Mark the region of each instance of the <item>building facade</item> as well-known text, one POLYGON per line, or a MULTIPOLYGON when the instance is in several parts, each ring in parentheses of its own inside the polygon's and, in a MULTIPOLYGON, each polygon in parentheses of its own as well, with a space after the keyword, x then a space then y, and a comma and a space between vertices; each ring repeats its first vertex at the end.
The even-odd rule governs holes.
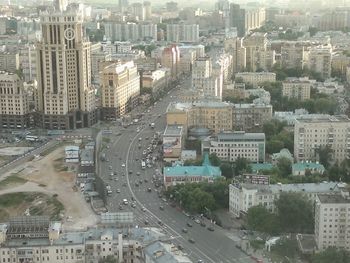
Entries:
POLYGON ((323 116, 317 116, 314 118, 309 118, 305 117, 296 119, 294 129, 294 157, 298 162, 303 161, 314 161, 318 160, 318 149, 328 146, 332 151, 330 161, 338 161, 339 163, 346 159, 349 159, 350 155, 350 121, 348 117, 344 116, 332 116, 327 115, 323 116))
POLYGON ((302 101, 310 99, 311 88, 312 84, 309 80, 308 78, 287 78, 286 81, 282 81, 282 96, 287 97, 290 99, 293 98, 302 101))
POLYGON ((276 80, 276 74, 271 72, 241 72, 236 74, 235 75, 235 79, 240 78, 242 79, 244 83, 250 84, 254 87, 258 87, 261 84, 265 82, 275 82, 276 80))
POLYGON ((216 154, 217 157, 224 161, 235 162, 239 158, 244 158, 251 162, 259 163, 265 161, 265 133, 246 133, 243 131, 239 131, 237 132, 225 132, 219 133, 215 139, 212 138, 202 141, 202 152, 207 152, 210 154, 216 154))
POLYGON ((22 80, 16 74, 4 72, 0 72, 0 127, 3 129, 24 129, 30 127, 29 104, 29 92, 24 88, 22 80))
POLYGON ((340 193, 331 195, 327 194, 318 194, 315 203, 315 239, 318 250, 324 250, 330 247, 334 247, 343 249, 350 250, 350 237, 349 230, 350 205, 349 192, 341 191, 340 193))
POLYGON ((110 120, 118 118, 123 115, 127 112, 131 110, 132 108, 137 102, 136 98, 140 93, 140 77, 137 71, 137 67, 132 60, 128 62, 124 63, 117 62, 105 67, 102 71, 100 76, 101 82, 101 101, 102 107, 101 114, 103 119, 110 120))
POLYGON ((330 78, 331 76, 332 62, 332 47, 330 46, 315 46, 317 47, 312 47, 308 50, 307 65, 308 69, 320 73, 323 78, 330 78))
POLYGON ((180 68, 180 51, 177 45, 171 45, 163 49, 161 56, 161 65, 170 69, 172 79, 176 79, 180 74, 181 73, 180 68))
POLYGON ((236 217, 246 214, 251 207, 261 205, 265 207, 270 211, 274 211, 274 201, 279 198, 280 192, 295 192, 306 195, 304 196, 314 202, 319 194, 323 193, 328 194, 338 193, 342 188, 342 184, 331 182, 326 182, 322 183, 291 184, 278 184, 270 185, 266 184, 238 183, 229 185, 229 210, 232 215, 236 217))
POLYGON ((38 99, 37 119, 36 123, 40 126, 47 129, 73 129, 77 128, 88 127, 95 123, 97 118, 96 114, 94 89, 91 82, 90 42, 87 41, 83 33, 83 18, 81 14, 74 11, 60 12, 60 10, 42 14, 41 19, 42 39, 38 41, 36 46, 37 54, 37 72, 38 86, 37 101, 38 99))

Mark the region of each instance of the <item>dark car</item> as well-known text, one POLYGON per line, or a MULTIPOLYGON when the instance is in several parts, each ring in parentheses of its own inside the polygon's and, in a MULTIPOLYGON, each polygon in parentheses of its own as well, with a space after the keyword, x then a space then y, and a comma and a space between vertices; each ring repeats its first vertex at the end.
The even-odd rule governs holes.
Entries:
POLYGON ((187 233, 188 231, 188 229, 184 228, 182 230, 183 233, 187 233))
POLYGON ((163 225, 162 221, 158 220, 158 224, 161 225, 163 225))
POLYGON ((195 243, 195 240, 191 238, 187 240, 191 243, 195 243))
POLYGON ((207 228, 209 231, 214 231, 214 228, 210 226, 207 228))
POLYGON ((144 222, 145 225, 149 225, 149 223, 146 219, 144 222))
POLYGON ((147 191, 150 192, 153 190, 150 188, 148 188, 147 191))
POLYGON ((187 226, 190 227, 194 226, 189 222, 187 222, 187 226))
POLYGON ((183 250, 184 249, 182 245, 178 244, 180 245, 177 246, 179 250, 183 250))
POLYGON ((164 207, 162 206, 159 207, 160 210, 164 210, 164 207))

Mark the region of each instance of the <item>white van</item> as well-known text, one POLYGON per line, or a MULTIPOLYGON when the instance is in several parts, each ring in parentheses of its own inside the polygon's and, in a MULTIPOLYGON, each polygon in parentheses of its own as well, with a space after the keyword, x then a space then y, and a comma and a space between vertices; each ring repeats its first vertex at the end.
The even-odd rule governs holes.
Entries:
POLYGON ((123 199, 123 203, 124 205, 128 205, 128 200, 127 199, 123 199))

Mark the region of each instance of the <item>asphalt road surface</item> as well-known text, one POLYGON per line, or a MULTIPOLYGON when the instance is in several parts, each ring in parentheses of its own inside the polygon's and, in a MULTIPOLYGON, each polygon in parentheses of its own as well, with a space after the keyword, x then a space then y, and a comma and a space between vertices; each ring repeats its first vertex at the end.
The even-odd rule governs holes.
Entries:
MULTIPOLYGON (((143 152, 149 145, 155 133, 159 132, 163 133, 166 125, 165 114, 169 102, 177 100, 180 90, 171 90, 162 100, 157 102, 155 106, 151 107, 139 121, 137 124, 132 125, 125 129, 118 125, 112 128, 113 133, 108 135, 111 140, 107 147, 103 150, 106 154, 108 161, 100 162, 99 173, 103 180, 111 186, 112 194, 108 196, 107 207, 110 212, 126 211, 130 211, 134 212, 135 224, 139 226, 157 226, 167 233, 171 238, 173 243, 181 245, 189 257, 195 262, 201 259, 205 262, 217 263, 224 262, 254 262, 251 258, 235 247, 236 243, 231 240, 226 234, 224 230, 205 219, 206 227, 201 226, 189 218, 179 208, 170 206, 167 201, 157 196, 160 189, 156 188, 152 181, 153 175, 157 175, 157 170, 161 171, 161 162, 156 161, 152 168, 141 169, 141 160, 143 157, 143 152), (127 199, 130 204, 126 205, 121 204, 123 199, 127 199), (155 123, 154 130, 148 125, 153 122, 155 123), (136 206, 135 208, 131 207, 132 197, 136 206), (206 228, 211 225, 215 231, 210 231, 206 228), (192 227, 186 226, 187 222, 191 223, 192 227), (183 228, 187 229, 188 233, 183 233, 183 228), (189 239, 193 239, 194 243, 189 242, 189 239), (150 193, 147 188, 151 189, 150 193)), ((159 146, 153 151, 152 156, 156 156, 160 148, 159 146)), ((181 84, 186 87, 190 84, 188 79, 181 84)))

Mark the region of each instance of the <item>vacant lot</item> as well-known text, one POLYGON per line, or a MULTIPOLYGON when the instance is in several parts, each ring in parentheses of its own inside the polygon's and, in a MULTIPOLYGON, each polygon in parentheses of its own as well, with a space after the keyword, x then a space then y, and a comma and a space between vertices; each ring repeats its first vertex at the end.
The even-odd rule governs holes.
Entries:
MULTIPOLYGON (((64 164, 64 146, 61 146, 48 153, 43 157, 38 159, 36 158, 33 160, 17 167, 12 171, 4 175, 0 178, 1 181, 0 194, 19 193, 25 192, 40 193, 47 195, 47 199, 41 201, 46 205, 49 201, 51 209, 50 216, 57 219, 61 214, 63 218, 64 227, 69 228, 83 228, 97 224, 97 217, 92 210, 89 203, 86 202, 81 193, 73 190, 75 179, 75 173, 69 171, 75 170, 75 166, 64 164), (62 208, 56 201, 61 203, 63 206, 62 208), (56 210, 53 207, 61 207, 56 210)), ((29 207, 30 214, 39 214, 44 212, 46 206, 35 206, 20 204, 20 207, 29 207)), ((14 208, 12 213, 9 208, 5 208, 2 212, 6 218, 6 213, 10 215, 19 215, 23 214, 23 209, 14 208)))
POLYGON ((61 220, 62 212, 64 208, 61 202, 57 200, 56 196, 50 196, 42 193, 32 192, 20 192, 18 193, 13 193, 5 194, 0 196, 0 221, 3 222, 7 220, 11 217, 19 215, 45 215, 49 216, 51 220, 61 220))

